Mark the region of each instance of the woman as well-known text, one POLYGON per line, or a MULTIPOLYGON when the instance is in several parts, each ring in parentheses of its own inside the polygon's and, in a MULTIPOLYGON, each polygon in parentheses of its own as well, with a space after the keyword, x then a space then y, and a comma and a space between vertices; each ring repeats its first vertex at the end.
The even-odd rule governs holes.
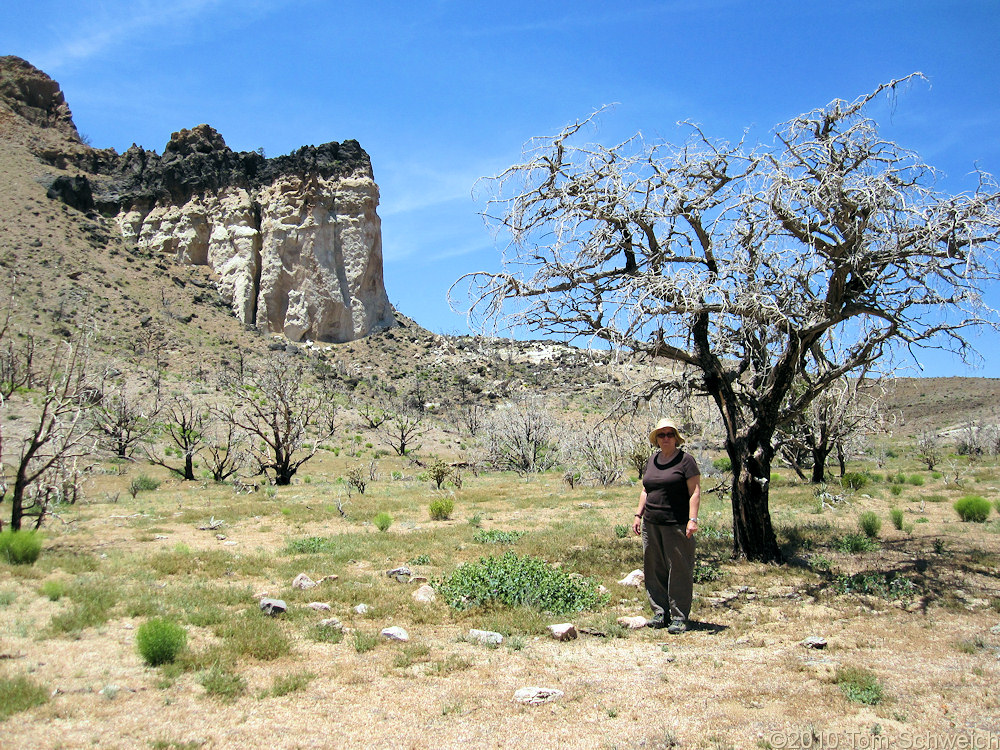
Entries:
POLYGON ((692 601, 695 542, 694 535, 698 529, 698 516, 700 501, 700 471, 694 458, 680 449, 685 441, 674 422, 668 419, 661 419, 649 435, 650 443, 660 449, 648 459, 642 479, 642 487, 632 529, 643 540, 645 585, 654 616, 648 625, 655 628, 667 627, 669 633, 683 633, 686 629, 692 601))

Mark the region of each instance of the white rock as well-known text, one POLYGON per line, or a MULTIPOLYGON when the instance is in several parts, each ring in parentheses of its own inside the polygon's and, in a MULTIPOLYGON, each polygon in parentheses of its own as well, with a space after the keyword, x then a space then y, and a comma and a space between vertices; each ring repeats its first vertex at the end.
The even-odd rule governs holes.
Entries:
POLYGON ((617 582, 620 584, 626 586, 634 586, 640 589, 644 584, 644 572, 638 569, 633 571, 617 582))
POLYGON ((392 627, 386 628, 381 631, 382 636, 390 640, 400 641, 404 642, 409 641, 409 636, 406 630, 401 627, 394 626, 392 627))
POLYGON ((558 624, 549 625, 548 629, 553 638, 559 641, 566 641, 574 639, 579 636, 575 627, 572 623, 562 623, 558 624))
POLYGON ((514 695, 513 700, 517 702, 532 705, 536 705, 556 700, 560 698, 564 695, 563 691, 554 688, 534 687, 524 687, 517 690, 514 695))
POLYGON ((369 607, 366 604, 362 603, 354 607, 353 610, 355 613, 363 615, 369 611, 369 607))
POLYGON ((310 589, 318 585, 317 583, 304 573, 301 573, 296 576, 292 583, 292 588, 303 590, 310 589))
POLYGON ((421 586, 411 594, 412 598, 417 601, 427 603, 435 601, 436 598, 436 594, 433 588, 429 585, 426 584, 421 586))
POLYGON ((492 631, 487 631, 475 629, 470 629, 468 635, 469 639, 481 643, 488 645, 498 645, 502 644, 503 640, 502 634, 492 631))
POLYGON ((198 194, 178 205, 163 197, 150 207, 128 206, 115 218, 123 237, 145 251, 170 256, 183 263, 210 266, 220 294, 241 322, 287 336, 290 340, 343 341, 355 339, 395 322, 383 282, 381 223, 376 211, 379 200, 379 188, 364 168, 347 175, 286 174, 252 191, 234 185, 198 194))
POLYGON ((319 627, 330 628, 340 631, 344 630, 343 629, 343 624, 338 618, 332 617, 324 619, 319 622, 319 627))
POLYGON ((306 606, 314 610, 319 611, 331 611, 331 606, 329 603, 321 602, 309 602, 306 606))
POLYGON ((645 627, 648 622, 646 618, 642 616, 625 616, 617 618, 618 625, 619 624, 630 629, 639 629, 645 627))

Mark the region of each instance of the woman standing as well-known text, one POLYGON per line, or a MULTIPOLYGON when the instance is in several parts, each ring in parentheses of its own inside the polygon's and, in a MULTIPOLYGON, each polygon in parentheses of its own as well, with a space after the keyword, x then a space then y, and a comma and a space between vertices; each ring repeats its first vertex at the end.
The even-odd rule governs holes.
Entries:
POLYGON ((657 628, 666 627, 669 633, 680 633, 686 630, 692 602, 695 542, 694 535, 698 528, 698 516, 700 501, 700 471, 694 458, 680 448, 685 442, 674 422, 668 419, 661 419, 649 435, 650 443, 660 449, 648 459, 642 479, 642 487, 632 529, 643 538, 645 585, 654 616, 647 626, 657 628))

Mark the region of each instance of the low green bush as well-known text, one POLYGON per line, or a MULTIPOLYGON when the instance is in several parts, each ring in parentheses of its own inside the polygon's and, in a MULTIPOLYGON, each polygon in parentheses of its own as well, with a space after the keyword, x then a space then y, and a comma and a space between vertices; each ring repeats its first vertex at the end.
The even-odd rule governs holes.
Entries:
POLYGON ((837 669, 835 680, 844 695, 849 701, 866 705, 876 705, 884 701, 884 691, 875 674, 867 669, 852 667, 837 669))
POLYGON ((185 646, 187 641, 187 632, 182 626, 170 620, 158 617, 150 620, 139 627, 136 632, 136 648, 145 662, 151 666, 157 666, 175 661, 178 655, 185 646))
POLYGON ((879 548, 878 542, 862 533, 857 534, 847 534, 835 540, 833 545, 838 551, 848 554, 853 554, 878 550, 879 548))
POLYGON ((566 614, 595 609, 608 602, 608 596, 599 592, 595 581, 584 578, 574 578, 564 571, 550 566, 546 561, 529 556, 520 556, 510 551, 500 556, 488 557, 461 565, 447 578, 436 580, 434 586, 452 608, 458 609, 495 604, 508 607, 526 607, 554 614, 566 614))
POLYGON ((160 486, 161 482, 141 473, 140 475, 132 479, 129 486, 129 493, 133 498, 141 491, 155 491, 160 486))
POLYGON ((473 538, 475 542, 482 544, 513 544, 523 536, 525 532, 521 531, 507 531, 495 529, 489 530, 480 530, 476 532, 473 538))
POLYGON ((42 544, 41 534, 33 530, 18 530, 6 529, 0 533, 0 560, 8 563, 30 565, 35 563, 40 555, 42 544))
POLYGON ((894 528, 902 531, 904 522, 904 513, 902 509, 896 507, 890 508, 890 517, 894 528))
POLYGON ((47 580, 41 585, 39 592, 51 601, 59 601, 66 593, 67 587, 65 582, 61 580, 47 580))
POLYGON ((870 477, 866 472, 846 472, 841 479, 841 483, 843 487, 856 491, 861 489, 869 483, 870 477))
POLYGON ((913 474, 908 477, 907 481, 910 485, 918 487, 925 485, 925 479, 922 475, 918 474, 913 474))
POLYGON ((975 495, 967 495, 954 503, 953 507, 963 522, 969 522, 982 523, 986 521, 990 513, 990 504, 985 498, 975 495))
POLYGON ((858 525, 862 532, 869 538, 874 539, 878 537, 882 525, 882 521, 874 511, 865 511, 858 517, 858 525))
POLYGON ((375 515, 372 522, 380 532, 385 532, 392 525, 394 518, 387 512, 381 511, 375 515))
POLYGON ((892 572, 885 573, 873 572, 862 572, 851 575, 841 574, 834 579, 832 586, 834 591, 839 594, 858 594, 877 597, 888 600, 908 599, 920 593, 920 589, 914 581, 903 576, 899 576, 892 572))
POLYGON ((429 515, 432 520, 448 520, 451 516, 454 510, 454 501, 450 498, 436 498, 429 503, 429 515))
POLYGON ((623 539, 627 537, 629 533, 629 527, 624 524, 616 524, 614 527, 614 531, 616 538, 623 539))
POLYGON ((715 459, 712 463, 713 467, 717 470, 727 472, 732 470, 732 464, 731 460, 728 456, 724 456, 715 459))

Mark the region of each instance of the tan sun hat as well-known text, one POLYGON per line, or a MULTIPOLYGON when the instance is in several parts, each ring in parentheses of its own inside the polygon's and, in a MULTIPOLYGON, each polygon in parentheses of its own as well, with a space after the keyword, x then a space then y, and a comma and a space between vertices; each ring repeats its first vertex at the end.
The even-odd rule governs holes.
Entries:
POLYGON ((672 428, 677 435, 676 445, 679 446, 683 445, 685 441, 679 429, 671 419, 663 418, 656 423, 656 425, 649 434, 650 445, 657 446, 657 444, 655 436, 658 431, 665 428, 672 428))

